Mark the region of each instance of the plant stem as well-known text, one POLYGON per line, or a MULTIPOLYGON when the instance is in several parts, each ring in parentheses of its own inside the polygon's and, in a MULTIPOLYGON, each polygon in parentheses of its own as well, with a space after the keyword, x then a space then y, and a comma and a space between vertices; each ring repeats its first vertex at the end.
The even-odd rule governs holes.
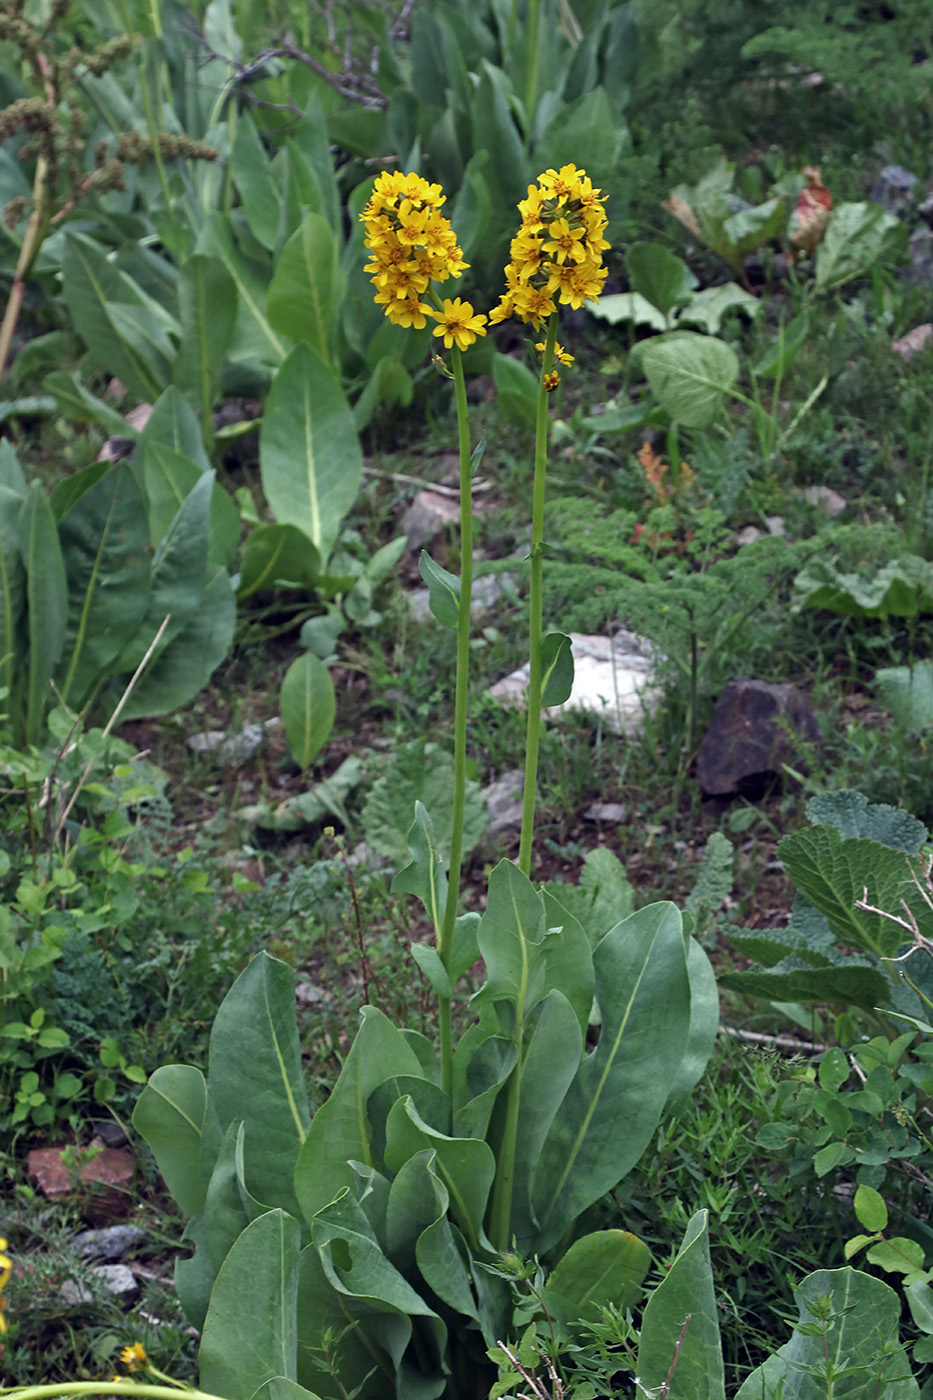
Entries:
MULTIPOLYGON (((454 772, 453 821, 451 835, 448 890, 438 948, 445 970, 449 970, 454 926, 458 907, 462 861, 466 775, 466 741, 473 559, 472 488, 469 423, 464 376, 460 349, 454 344, 451 354, 458 424, 460 504, 461 527, 460 532, 461 566, 457 634, 457 650, 454 728, 454 772)), ((442 1088, 449 1093, 452 1081, 452 1034, 450 998, 439 997, 442 1088)))
POLYGON ((530 877, 541 714, 542 672, 541 655, 542 639, 543 542, 547 444, 549 423, 548 400, 545 379, 552 366, 557 330, 557 315, 555 311, 548 322, 538 395, 533 488, 529 634, 529 677, 522 821, 518 864, 523 873, 530 877))

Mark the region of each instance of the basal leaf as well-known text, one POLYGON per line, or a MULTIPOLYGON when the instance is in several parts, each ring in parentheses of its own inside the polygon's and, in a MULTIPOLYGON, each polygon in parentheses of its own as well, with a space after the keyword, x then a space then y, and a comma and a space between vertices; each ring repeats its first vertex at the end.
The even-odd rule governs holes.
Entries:
POLYGON ((704 428, 712 424, 738 377, 739 363, 734 350, 723 342, 691 332, 677 331, 648 342, 642 353, 642 364, 654 396, 676 421, 687 427, 704 428))
POLYGON ((338 380, 309 346, 300 343, 290 352, 275 378, 267 402, 260 435, 260 456, 263 487, 271 509, 279 522, 291 524, 304 532, 319 551, 322 561, 328 560, 342 520, 357 496, 362 474, 362 456, 351 413, 338 380))

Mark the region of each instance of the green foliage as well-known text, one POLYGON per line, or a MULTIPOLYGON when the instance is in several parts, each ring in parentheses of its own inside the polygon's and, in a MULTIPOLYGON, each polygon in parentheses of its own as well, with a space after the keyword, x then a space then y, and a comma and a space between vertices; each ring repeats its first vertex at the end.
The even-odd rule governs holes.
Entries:
MULTIPOLYGON (((377 851, 393 860, 398 868, 406 862, 408 834, 414 820, 416 802, 422 802, 430 814, 442 846, 449 844, 453 818, 452 795, 452 760, 438 746, 414 742, 397 747, 385 771, 374 783, 364 808, 362 819, 366 839, 377 851)), ((477 783, 468 781, 465 816, 465 849, 472 849, 481 838, 488 820, 485 804, 477 783)))
POLYGON ((916 978, 925 989, 922 964, 913 963, 909 974, 893 959, 917 934, 929 937, 930 911, 920 877, 920 849, 928 837, 924 826, 912 816, 883 805, 870 805, 860 792, 842 791, 815 798, 807 807, 812 826, 783 838, 777 850, 788 874, 800 892, 786 930, 745 931, 731 928, 728 936, 739 950, 758 961, 747 971, 723 973, 722 984, 755 995, 783 1001, 843 1001, 871 1010, 880 1006, 892 1011, 923 1014, 916 989, 916 978), (858 952, 839 951, 838 943, 858 952))
MULTIPOLYGON (((508 1293, 487 1267, 514 1236, 521 1252, 554 1252, 580 1215, 636 1163, 695 1035, 686 947, 676 912, 669 905, 643 909, 601 935, 545 900, 516 868, 504 862, 493 872, 487 907, 469 949, 450 966, 453 975, 482 955, 487 981, 473 1002, 479 1014, 454 1050, 451 1092, 442 1091, 429 1044, 370 1008, 330 1097, 309 1123, 300 1066, 290 971, 267 957, 254 961, 235 986, 214 1024, 206 1098, 196 1071, 172 1066, 155 1073, 135 1115, 175 1192, 199 1212, 188 1227, 198 1253, 178 1268, 178 1287, 192 1318, 205 1319, 202 1358, 222 1364, 245 1305, 281 1318, 278 1373, 324 1395, 362 1383, 369 1368, 354 1350, 338 1348, 332 1376, 309 1361, 327 1351, 326 1329, 338 1323, 340 1299, 348 1299, 372 1358, 390 1383, 405 1391, 411 1367, 433 1388, 460 1347, 474 1357, 510 1331, 508 1293), (596 1050, 585 1052, 582 1039, 595 992, 603 1026, 596 1050), (271 1231, 282 1267, 243 1270, 241 1257, 268 1257, 271 1231), (495 1100, 519 1115, 512 1157, 495 1100), (298 1223, 311 1230, 311 1249, 299 1256, 298 1223), (222 1192, 228 1204, 222 1218, 215 1208, 222 1192)), ((594 1304, 627 1298, 629 1267, 609 1271, 594 1304)), ((571 1255, 555 1275, 554 1293, 577 1299, 571 1255)), ((431 887, 412 875, 406 888, 417 888, 430 913, 431 887)), ((244 1397, 258 1377, 226 1382, 244 1397)), ((421 857, 417 825, 410 840, 416 868, 421 857)))
POLYGON ((8 666, 9 728, 14 745, 42 743, 53 682, 62 703, 77 712, 94 700, 106 682, 126 685, 145 658, 147 670, 122 709, 125 716, 166 713, 194 697, 223 658, 233 638, 234 601, 225 570, 208 562, 213 473, 194 470, 195 481, 179 488, 177 499, 158 521, 142 474, 119 462, 105 470, 97 463, 70 479, 47 499, 37 482, 27 491, 3 490, 0 505, 7 591, 4 626, 10 646, 8 666))

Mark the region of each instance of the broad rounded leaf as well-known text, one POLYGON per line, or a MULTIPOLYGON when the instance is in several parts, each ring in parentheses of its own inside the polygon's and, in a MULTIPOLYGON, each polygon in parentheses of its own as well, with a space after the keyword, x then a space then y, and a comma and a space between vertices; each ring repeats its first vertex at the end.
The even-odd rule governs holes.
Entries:
POLYGON ((288 669, 281 688, 280 704, 290 756, 303 769, 307 768, 326 741, 333 725, 335 710, 335 699, 333 683, 327 665, 308 651, 296 659, 288 669))
POLYGON ((732 390, 739 373, 739 362, 734 350, 723 342, 691 332, 677 331, 649 342, 642 352, 642 364, 652 390, 661 405, 684 427, 707 428, 715 419, 727 394, 732 390))

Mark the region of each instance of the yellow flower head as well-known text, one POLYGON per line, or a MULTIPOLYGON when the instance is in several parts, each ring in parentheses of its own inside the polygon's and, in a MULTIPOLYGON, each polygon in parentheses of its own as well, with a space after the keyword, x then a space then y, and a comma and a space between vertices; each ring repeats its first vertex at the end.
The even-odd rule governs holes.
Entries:
POLYGON ((383 171, 376 179, 371 196, 360 216, 366 230, 364 243, 371 256, 365 268, 377 289, 375 299, 393 323, 423 328, 426 306, 419 300, 432 281, 442 282, 460 275, 467 265, 449 222, 438 210, 445 200, 439 185, 432 185, 418 175, 383 171))
POLYGON ((555 302, 576 307, 599 296, 607 274, 601 256, 609 245, 603 236, 607 223, 602 192, 594 187, 584 171, 569 165, 545 171, 518 206, 523 223, 510 248, 511 260, 505 268, 507 291, 488 319, 493 323, 515 316, 538 327, 555 309, 555 302))
POLYGON ((142 1343, 137 1342, 123 1348, 120 1353, 120 1361, 131 1373, 148 1367, 148 1358, 145 1348, 142 1343))
MULTIPOLYGON (((8 1242, 6 1238, 0 1237, 0 1294, 9 1282, 12 1273, 12 1261, 8 1253, 8 1242)), ((0 1336, 4 1335, 8 1330, 4 1314, 5 1308, 5 1300, 0 1296, 0 1336)))
POLYGON ((460 350, 465 350, 475 341, 477 336, 486 334, 485 325, 487 318, 485 314, 474 314, 472 305, 458 298, 455 300, 445 299, 442 311, 429 310, 428 314, 440 322, 432 334, 437 337, 443 336, 445 347, 449 349, 455 342, 460 350))

